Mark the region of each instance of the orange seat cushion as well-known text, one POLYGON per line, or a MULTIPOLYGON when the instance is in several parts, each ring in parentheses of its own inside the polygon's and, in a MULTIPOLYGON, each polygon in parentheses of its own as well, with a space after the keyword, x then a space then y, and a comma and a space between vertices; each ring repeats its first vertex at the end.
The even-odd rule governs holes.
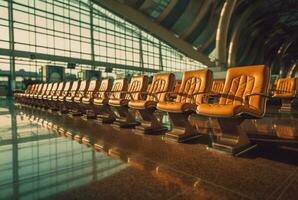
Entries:
POLYGON ((263 114, 256 109, 252 107, 253 106, 247 107, 242 105, 224 104, 202 104, 197 106, 197 113, 201 115, 209 116, 214 117, 234 117, 238 115, 245 114, 247 114, 252 115, 256 117, 259 117, 263 114))
POLYGON ((82 98, 82 103, 88 104, 92 102, 92 99, 87 97, 83 97, 85 98, 82 98))
POLYGON ((157 103, 156 101, 144 100, 134 100, 136 101, 131 101, 128 103, 129 107, 136 109, 145 109, 149 107, 156 107, 157 103))
POLYGON ((58 99, 60 101, 65 101, 66 100, 66 96, 59 96, 58 99))
POLYGON ((68 102, 72 102, 74 99, 75 98, 71 96, 67 96, 65 100, 68 102))
POLYGON ((106 98, 97 98, 93 100, 94 104, 97 105, 107 105, 108 103, 108 99, 106 98))
POLYGON ((80 103, 82 99, 82 97, 75 97, 74 100, 74 102, 80 103))
POLYGON ((195 111, 197 106, 196 104, 176 102, 159 102, 157 105, 157 109, 164 111, 171 112, 182 112, 191 111, 195 111))
POLYGON ((128 105, 129 100, 127 99, 110 99, 108 102, 109 105, 114 106, 124 106, 128 105))

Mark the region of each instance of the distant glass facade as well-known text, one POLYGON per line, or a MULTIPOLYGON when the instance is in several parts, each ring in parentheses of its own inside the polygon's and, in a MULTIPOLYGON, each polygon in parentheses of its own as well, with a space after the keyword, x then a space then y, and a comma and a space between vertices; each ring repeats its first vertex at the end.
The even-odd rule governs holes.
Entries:
MULTIPOLYGON (((153 72, 164 71, 172 72, 189 70, 204 67, 202 64, 185 56, 161 41, 128 22, 88 0, 14 0, 12 4, 13 24, 14 41, 10 41, 14 44, 15 51, 19 51, 16 57, 16 71, 23 69, 26 71, 39 72, 41 65, 49 64, 53 65, 66 66, 69 58, 74 59, 79 66, 76 70, 70 70, 69 73, 77 73, 82 69, 88 69, 92 68, 102 70, 108 66, 113 67, 113 73, 119 76, 127 74, 142 73, 149 74, 153 72), (30 57, 25 52, 43 54, 43 60, 30 57)), ((3 0, 0 3, 0 68, 3 70, 9 70, 9 60, 7 55, 1 54, 1 50, 9 49, 9 1, 3 0)), ((164 6, 169 3, 165 0, 164 6)))

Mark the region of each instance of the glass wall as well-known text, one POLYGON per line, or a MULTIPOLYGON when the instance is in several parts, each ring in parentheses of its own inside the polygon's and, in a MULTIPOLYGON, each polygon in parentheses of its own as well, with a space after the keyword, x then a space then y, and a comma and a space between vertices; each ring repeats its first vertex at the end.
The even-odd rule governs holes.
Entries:
MULTIPOLYGON (((90 69, 103 70, 107 67, 113 67, 113 73, 103 73, 103 75, 116 76, 122 76, 127 74, 144 73, 150 74, 154 72, 165 71, 170 72, 190 70, 205 67, 200 63, 188 58, 163 42, 140 29, 119 17, 88 0, 14 0, 12 4, 13 20, 14 41, 11 41, 16 51, 16 71, 21 70, 35 72, 39 72, 40 65, 49 64, 55 64, 61 66, 66 66, 71 59, 80 66, 72 73, 76 73, 83 69, 90 69), (39 59, 35 58, 37 54, 39 59)), ((0 43, 0 50, 4 51, 9 49, 9 9, 7 0, 2 0, 0 3, 0 30, 1 34, 0 43)), ((8 70, 9 62, 0 51, 0 69, 8 70)), ((169 2, 165 1, 165 5, 169 2)))

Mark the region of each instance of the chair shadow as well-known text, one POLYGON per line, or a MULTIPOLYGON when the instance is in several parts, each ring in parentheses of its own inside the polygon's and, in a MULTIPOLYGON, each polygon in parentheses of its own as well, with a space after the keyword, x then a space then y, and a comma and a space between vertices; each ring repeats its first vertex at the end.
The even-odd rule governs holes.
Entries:
POLYGON ((271 144, 263 142, 259 142, 261 143, 257 143, 258 145, 254 150, 247 152, 240 156, 242 158, 255 159, 259 157, 266 159, 271 160, 278 162, 284 163, 289 165, 298 166, 298 149, 297 144, 288 145, 280 144, 271 144))

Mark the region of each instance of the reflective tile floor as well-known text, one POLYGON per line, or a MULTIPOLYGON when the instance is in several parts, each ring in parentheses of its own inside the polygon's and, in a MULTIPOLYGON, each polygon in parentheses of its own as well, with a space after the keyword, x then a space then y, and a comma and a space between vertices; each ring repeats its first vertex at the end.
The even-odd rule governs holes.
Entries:
MULTIPOLYGON (((100 125, 91 120, 86 121, 78 117, 73 118, 30 108, 17 108, 10 101, 0 100, 0 199, 126 199, 150 199, 159 200, 174 199, 267 199, 298 199, 298 149, 295 143, 289 146, 260 143, 256 149, 240 157, 232 157, 205 149, 209 138, 202 138, 195 142, 184 144, 168 143, 162 140, 160 135, 139 135, 131 129, 120 129, 107 125, 100 125)), ((262 120, 267 123, 270 118, 262 120)), ((290 124, 295 122, 287 120, 290 124)))

